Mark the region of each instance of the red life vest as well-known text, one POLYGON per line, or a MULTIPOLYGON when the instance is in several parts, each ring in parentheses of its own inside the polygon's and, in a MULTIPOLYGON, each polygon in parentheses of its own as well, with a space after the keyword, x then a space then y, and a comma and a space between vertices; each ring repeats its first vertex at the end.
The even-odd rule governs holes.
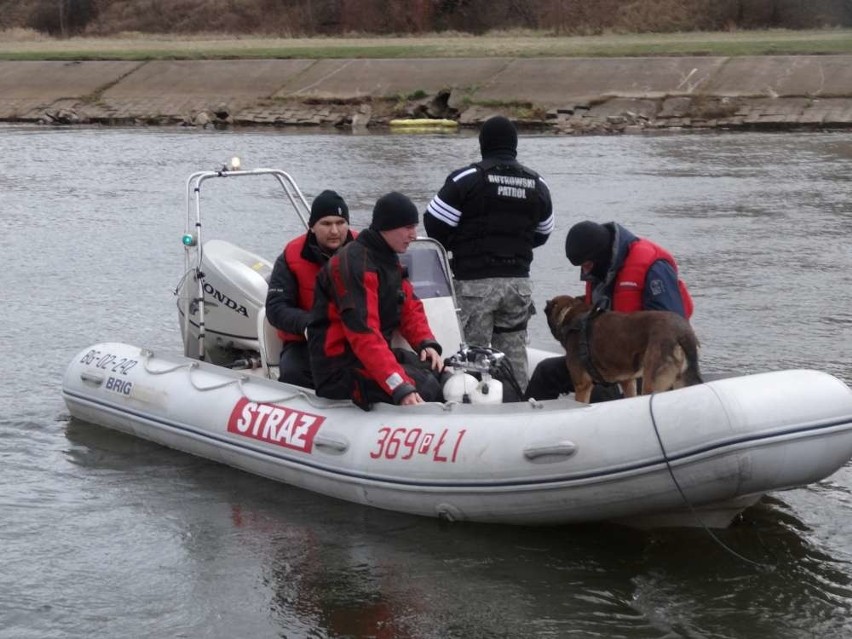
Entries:
MULTIPOLYGON (((307 234, 295 238, 284 247, 284 256, 288 267, 296 279, 298 290, 298 306, 304 310, 312 310, 316 277, 322 265, 302 257, 302 251, 308 238, 307 234)), ((305 335, 290 333, 279 329, 277 333, 283 342, 300 341, 305 342, 305 335)))
MULTIPOLYGON (((665 260, 671 265, 677 274, 678 268, 673 256, 667 251, 649 240, 641 238, 631 244, 621 268, 617 273, 613 289, 612 302, 611 306, 612 310, 622 312, 632 312, 643 310, 643 295, 646 276, 653 263, 659 260, 665 260)), ((686 318, 690 318, 694 309, 693 301, 684 282, 678 277, 678 286, 683 305, 686 318)), ((586 303, 592 303, 592 288, 591 283, 587 281, 586 292, 586 303)))

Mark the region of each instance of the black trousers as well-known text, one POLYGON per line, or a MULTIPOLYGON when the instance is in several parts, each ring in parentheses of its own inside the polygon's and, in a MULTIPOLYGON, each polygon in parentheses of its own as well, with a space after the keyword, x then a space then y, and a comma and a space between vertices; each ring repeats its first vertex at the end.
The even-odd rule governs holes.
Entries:
MULTIPOLYGON (((560 394, 574 392, 574 387, 567 368, 564 355, 543 360, 538 364, 533 372, 524 395, 525 399, 535 398, 539 400, 554 399, 558 398, 560 394)), ((622 398, 619 386, 615 384, 594 384, 591 396, 591 402, 595 403, 622 398)))
MULTIPOLYGON (((332 378, 324 381, 317 389, 317 394, 323 397, 339 399, 350 399, 363 408, 375 402, 393 403, 392 397, 385 392, 376 382, 359 371, 355 369, 345 371, 341 370, 332 378)), ((440 374, 432 370, 429 361, 421 362, 417 353, 404 349, 392 349, 395 357, 409 376, 414 380, 416 389, 424 401, 443 401, 440 374)))
POLYGON ((294 384, 308 388, 313 388, 314 384, 311 371, 308 346, 306 342, 285 342, 280 355, 279 366, 279 381, 294 384))

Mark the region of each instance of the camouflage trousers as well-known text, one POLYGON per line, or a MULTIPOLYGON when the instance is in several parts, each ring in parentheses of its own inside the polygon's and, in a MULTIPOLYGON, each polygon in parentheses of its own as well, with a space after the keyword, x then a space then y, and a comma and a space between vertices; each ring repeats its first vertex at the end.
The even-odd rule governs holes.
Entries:
POLYGON ((466 344, 474 346, 489 346, 504 353, 511 363, 517 380, 522 390, 527 386, 528 372, 526 348, 527 324, 531 308, 531 284, 529 278, 488 278, 472 280, 453 280, 460 311, 460 320, 466 344))

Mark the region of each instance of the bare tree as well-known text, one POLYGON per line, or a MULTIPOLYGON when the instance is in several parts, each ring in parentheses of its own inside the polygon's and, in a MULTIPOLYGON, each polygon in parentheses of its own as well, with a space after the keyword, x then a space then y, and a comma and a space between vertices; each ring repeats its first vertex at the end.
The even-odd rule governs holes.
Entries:
POLYGON ((543 29, 559 34, 597 34, 609 31, 620 32, 782 27, 794 29, 852 25, 852 0, 0 0, 0 28, 28 27, 65 38, 87 29, 102 36, 122 30, 155 33, 188 33, 205 29, 236 33, 338 34, 349 32, 378 33, 416 33, 450 30, 478 34, 491 30, 521 27, 543 29))
POLYGON ((60 37, 65 38, 67 37, 67 31, 66 8, 66 0, 58 0, 59 6, 59 25, 60 37))

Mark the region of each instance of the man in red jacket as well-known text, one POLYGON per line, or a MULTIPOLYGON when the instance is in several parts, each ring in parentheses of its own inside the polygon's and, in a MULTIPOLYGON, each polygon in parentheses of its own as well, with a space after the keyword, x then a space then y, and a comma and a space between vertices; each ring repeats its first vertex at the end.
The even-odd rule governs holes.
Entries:
POLYGON ((429 326, 422 302, 417 298, 398 257, 416 237, 418 211, 410 199, 393 191, 381 197, 375 204, 370 227, 360 233, 356 239, 336 253, 318 275, 311 321, 307 329, 312 371, 318 396, 336 399, 351 399, 364 408, 376 401, 405 405, 441 400, 440 373, 443 369, 441 350, 429 326), (391 349, 393 331, 398 331, 414 350, 391 349))
POLYGON ((266 316, 271 325, 276 328, 283 343, 279 364, 279 381, 296 384, 304 387, 313 388, 307 343, 305 335, 313 302, 315 281, 320 269, 339 248, 354 239, 355 234, 350 231, 348 207, 342 197, 333 190, 324 190, 313 201, 308 222, 309 231, 290 241, 276 260, 270 279, 266 303, 266 316))
MULTIPOLYGON (((586 283, 585 301, 599 309, 626 312, 645 310, 661 310, 674 312, 690 319, 693 309, 693 301, 683 281, 679 279, 676 261, 668 251, 647 239, 638 237, 624 227, 614 222, 600 224, 589 220, 574 224, 566 236, 566 256, 572 264, 581 268, 580 279, 586 283)), ((564 356, 542 360, 535 369, 525 394, 525 398, 552 399, 573 390, 564 356)), ((618 398, 616 386, 595 385, 592 402, 618 398)))

